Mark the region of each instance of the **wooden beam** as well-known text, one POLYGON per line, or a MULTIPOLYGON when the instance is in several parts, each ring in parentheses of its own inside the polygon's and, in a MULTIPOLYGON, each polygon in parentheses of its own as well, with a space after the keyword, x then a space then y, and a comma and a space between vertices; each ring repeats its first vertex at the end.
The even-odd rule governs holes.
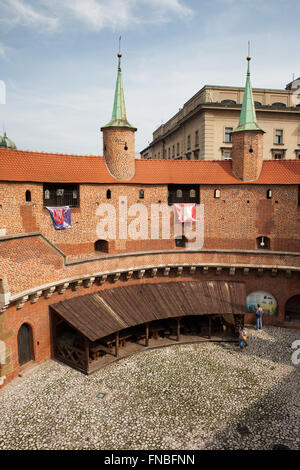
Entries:
POLYGON ((115 342, 115 356, 118 357, 119 357, 119 332, 116 333, 115 342))
POLYGON ((85 352, 86 368, 86 369, 88 373, 89 365, 89 342, 88 338, 85 337, 85 352))
POLYGON ((176 339, 179 343, 180 339, 180 317, 178 317, 177 320, 177 337, 176 339))
POLYGON ((145 346, 148 347, 149 345, 149 323, 146 323, 146 329, 145 342, 145 346))

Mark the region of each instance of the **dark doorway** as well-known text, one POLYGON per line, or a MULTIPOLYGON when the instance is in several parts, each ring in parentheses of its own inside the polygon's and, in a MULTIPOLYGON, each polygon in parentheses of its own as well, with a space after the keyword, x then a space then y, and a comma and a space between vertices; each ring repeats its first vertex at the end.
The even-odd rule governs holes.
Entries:
POLYGON ((285 322, 289 323, 292 325, 296 325, 296 326, 300 325, 300 295, 296 295, 296 296, 290 298, 286 304, 285 311, 285 322))
POLYGON ((33 344, 32 331, 31 327, 27 324, 23 324, 19 330, 18 335, 18 352, 19 364, 22 365, 33 360, 34 359, 33 352, 33 344))

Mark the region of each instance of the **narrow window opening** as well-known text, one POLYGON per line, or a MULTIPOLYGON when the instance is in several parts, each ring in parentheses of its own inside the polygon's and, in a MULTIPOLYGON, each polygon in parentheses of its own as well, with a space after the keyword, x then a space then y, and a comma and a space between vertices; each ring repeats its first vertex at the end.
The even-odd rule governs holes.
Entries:
POLYGON ((109 188, 106 192, 106 197, 107 199, 111 199, 111 191, 109 188))
POLYGON ((31 202, 31 191, 29 190, 27 190, 25 194, 26 203, 27 202, 31 202))
POLYGON ((256 239, 257 243, 257 248, 260 249, 270 249, 270 240, 269 238, 264 236, 261 236, 256 239))

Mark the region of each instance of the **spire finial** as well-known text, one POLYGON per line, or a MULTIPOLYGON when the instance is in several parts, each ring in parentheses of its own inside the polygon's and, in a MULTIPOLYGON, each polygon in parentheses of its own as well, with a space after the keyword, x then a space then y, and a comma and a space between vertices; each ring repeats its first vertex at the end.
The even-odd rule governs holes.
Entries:
POLYGON ((121 50, 121 35, 119 38, 119 51, 117 55, 120 59, 122 57, 121 50))
POLYGON ((127 120, 126 113, 124 95, 123 87, 122 82, 121 59, 122 55, 120 51, 121 51, 121 35, 119 38, 119 51, 117 55, 118 57, 118 68, 117 79, 116 83, 114 100, 113 111, 111 121, 107 125, 102 127, 125 127, 135 129, 127 120))
POLYGON ((250 41, 248 41, 248 52, 247 61, 250 61, 251 60, 250 49, 250 41))
MULTIPOLYGON (((245 87, 244 94, 240 116, 239 123, 237 128, 232 131, 234 132, 250 130, 261 130, 257 123, 256 116, 255 106, 254 102, 252 89, 250 77, 250 63, 251 57, 249 54, 247 58, 248 63, 246 83, 245 87)), ((250 40, 248 46, 248 51, 250 54, 250 40)))

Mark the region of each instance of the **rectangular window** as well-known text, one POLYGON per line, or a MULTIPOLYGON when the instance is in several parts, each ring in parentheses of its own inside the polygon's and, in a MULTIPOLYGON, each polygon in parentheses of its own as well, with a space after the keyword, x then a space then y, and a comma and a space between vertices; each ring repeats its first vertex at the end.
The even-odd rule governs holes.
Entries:
POLYGON ((168 187, 168 204, 179 203, 195 203, 200 204, 200 189, 199 185, 181 185, 170 184, 168 187))
POLYGON ((283 130, 279 129, 276 129, 275 134, 275 142, 273 143, 278 144, 283 144, 283 130))
POLYGON ((199 145, 199 132, 197 129, 195 132, 195 147, 198 147, 199 145))
POLYGON ((170 146, 168 149, 168 157, 169 159, 171 155, 170 150, 170 146))
POLYGON ((194 153, 194 160, 198 160, 199 158, 199 150, 195 150, 194 153))
POLYGON ((189 150, 191 147, 191 139, 189 134, 187 137, 187 149, 189 150))
POLYGON ((224 141, 227 143, 231 143, 232 141, 232 134, 233 128, 231 127, 225 127, 225 136, 224 141))
POLYGON ((43 186, 43 200, 44 206, 55 207, 66 206, 75 207, 79 207, 79 184, 51 183, 45 183, 43 186))
POLYGON ((173 145, 172 148, 172 157, 175 157, 175 145, 173 145))
POLYGON ((224 160, 232 160, 232 152, 224 152, 224 160))
POLYGON ((180 144, 178 141, 177 146, 177 156, 181 155, 180 154, 180 144))
POLYGON ((277 160, 283 159, 283 153, 275 153, 274 155, 274 159, 277 160))

